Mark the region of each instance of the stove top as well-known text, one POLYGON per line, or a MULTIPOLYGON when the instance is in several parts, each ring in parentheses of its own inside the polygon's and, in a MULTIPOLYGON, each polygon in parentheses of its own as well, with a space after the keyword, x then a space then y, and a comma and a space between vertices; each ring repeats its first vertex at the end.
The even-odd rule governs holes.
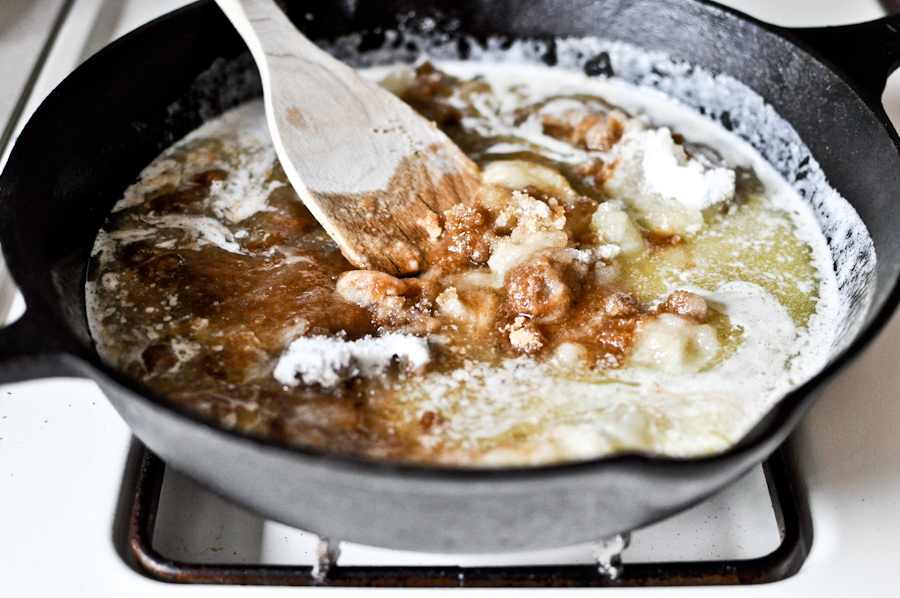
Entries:
POLYGON ((381 549, 345 543, 334 546, 312 534, 267 521, 226 502, 174 471, 169 472, 157 457, 137 443, 126 468, 126 479, 134 481, 122 498, 130 506, 118 512, 114 535, 128 561, 145 574, 164 581, 219 584, 428 587, 585 587, 744 584, 774 582, 796 574, 808 554, 812 534, 804 500, 792 489, 792 479, 781 450, 725 491, 675 517, 624 536, 558 549, 521 553, 480 555, 436 555, 381 549))
MULTIPOLYGON (((130 432, 92 381, 55 379, 0 387, 0 586, 9 596, 218 595, 235 592, 253 596, 284 591, 360 595, 371 590, 164 584, 134 570, 127 527, 133 501, 133 476, 122 474, 142 458, 130 432)), ((891 573, 900 555, 900 433, 900 409, 894 395, 900 384, 900 317, 896 317, 865 354, 832 383, 784 449, 802 512, 812 530, 812 547, 799 572, 782 581, 751 587, 717 586, 703 589, 717 596, 745 592, 776 596, 815 592, 819 595, 887 595, 894 585, 891 573)), ((182 0, 35 0, 12 9, 0 4, 0 48, 8 71, 17 76, 3 79, 23 89, 30 82, 31 94, 18 103, 0 94, 0 117, 23 115, 8 131, 13 137, 47 93, 82 60, 113 39, 148 20, 186 3, 182 0), (28 78, 34 63, 42 63, 37 76, 28 78)), ((153 539, 147 544, 164 560, 195 565, 245 564, 314 566, 319 544, 314 536, 265 520, 222 501, 175 472, 164 475, 157 503, 153 539)), ((761 466, 712 499, 669 520, 633 533, 632 544, 623 555, 626 569, 658 562, 747 562, 767 556, 782 545, 782 522, 773 510, 766 477, 761 466)), ((461 573, 454 567, 591 565, 595 562, 592 545, 521 555, 464 556, 424 555, 342 544, 339 568, 398 564, 461 573)), ((724 3, 770 22, 787 26, 833 25, 872 19, 884 14, 878 0, 729 0, 724 3)), ((900 123, 900 77, 893 77, 884 96, 887 113, 900 123)), ((642 589, 660 596, 700 590, 671 587, 642 589)), ((11 319, 24 308, 19 298, 12 307, 11 319)), ((0 315, 5 311, 4 287, 0 284, 0 315)), ((435 592, 417 588, 414 594, 435 592)))

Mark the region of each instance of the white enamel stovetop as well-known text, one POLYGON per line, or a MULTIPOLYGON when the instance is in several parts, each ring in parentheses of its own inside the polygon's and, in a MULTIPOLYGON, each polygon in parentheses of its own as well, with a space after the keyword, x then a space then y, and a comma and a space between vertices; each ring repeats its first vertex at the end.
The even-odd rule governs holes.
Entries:
MULTIPOLYGON (((0 386, 0 596, 189 596, 354 595, 387 591, 361 589, 188 586, 164 584, 136 574, 116 554, 112 541, 112 523, 131 434, 92 382, 58 379, 0 386)), ((809 492, 814 534, 811 554, 798 574, 784 581, 761 586, 685 588, 603 589, 612 592, 659 596, 698 595, 713 596, 900 596, 894 576, 900 557, 900 315, 855 364, 835 380, 792 439, 809 492)), ((75 0, 25 108, 19 128, 47 93, 73 68, 102 45, 146 21, 186 3, 182 0, 75 0)), ((47 34, 29 34, 24 28, 52 19, 63 0, 0 0, 0 85, 23 87, 35 55, 21 50, 47 34)), ((759 493, 758 471, 709 503, 681 517, 680 522, 695 523, 713 537, 713 551, 729 554, 771 550, 771 523, 748 516, 722 532, 708 531, 710 522, 740 508, 744 494, 759 493)), ((877 0, 726 0, 727 4, 773 23, 790 26, 834 25, 873 19, 884 14, 877 0)), ((265 542, 269 553, 289 552, 288 539, 294 537, 294 550, 304 550, 296 532, 269 525, 265 542)), ((677 549, 652 544, 653 530, 635 533, 634 554, 646 556, 677 549)), ((885 97, 888 113, 900 123, 900 79, 890 81, 885 97)), ((171 551, 189 551, 191 539, 173 530, 157 533, 168 538, 171 551)), ((567 593, 561 590, 467 590, 504 596, 517 591, 543 595, 567 593)), ((0 93, 0 126, 10 111, 2 105, 8 89, 0 93)), ((432 595, 444 590, 405 590, 405 595, 432 595)), ((679 545, 678 551, 694 551, 691 540, 679 545)), ((230 537, 223 530, 216 544, 227 545, 230 537)), ((672 539, 682 534, 665 523, 672 539)), ((3 309, 3 293, 0 289, 0 316, 3 309)), ((21 301, 12 308, 21 313, 21 301)))

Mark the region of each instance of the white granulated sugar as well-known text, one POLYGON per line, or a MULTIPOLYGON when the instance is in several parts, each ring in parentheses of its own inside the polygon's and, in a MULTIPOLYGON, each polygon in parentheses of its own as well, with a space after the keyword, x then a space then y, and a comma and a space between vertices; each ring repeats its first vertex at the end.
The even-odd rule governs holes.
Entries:
POLYGON ((624 152, 638 153, 643 183, 647 191, 658 195, 667 200, 673 200, 689 207, 701 210, 733 198, 735 191, 735 172, 727 168, 706 168, 696 159, 682 160, 676 153, 676 145, 668 128, 664 127, 656 130, 647 130, 635 132, 620 144, 624 152))
MULTIPOLYGON (((620 246, 615 244, 604 244, 594 249, 592 253, 594 254, 592 257, 609 260, 618 256, 622 251, 620 246)), ((587 259, 586 261, 595 261, 592 259, 587 259)))
POLYGON ((611 259, 617 257, 621 251, 621 246, 614 244, 604 244, 599 247, 595 250, 597 254, 600 258, 607 259, 611 259))
POLYGON ((410 335, 393 333, 378 337, 369 336, 353 341, 348 341, 341 338, 321 336, 303 337, 295 339, 278 361, 273 374, 278 381, 286 385, 293 386, 300 384, 318 384, 324 387, 333 387, 342 382, 360 376, 369 377, 378 375, 390 366, 396 358, 404 370, 417 371, 431 360, 427 339, 410 335))

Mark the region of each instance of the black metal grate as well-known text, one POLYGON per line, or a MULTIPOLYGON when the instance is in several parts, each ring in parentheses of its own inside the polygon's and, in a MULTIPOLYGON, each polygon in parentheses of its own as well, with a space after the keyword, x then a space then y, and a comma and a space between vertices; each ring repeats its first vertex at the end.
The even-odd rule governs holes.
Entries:
POLYGON ((800 516, 798 500, 791 487, 789 473, 779 449, 763 465, 781 538, 780 546, 767 556, 746 560, 625 564, 621 576, 614 581, 599 574, 596 565, 484 567, 332 566, 323 580, 315 580, 312 566, 213 565, 176 562, 161 555, 152 546, 153 529, 166 465, 148 449, 141 447, 131 503, 130 519, 127 528, 127 543, 139 569, 151 578, 176 583, 304 586, 309 585, 371 587, 571 587, 729 585, 767 583, 790 577, 799 570, 808 553, 811 535, 808 520, 800 516))

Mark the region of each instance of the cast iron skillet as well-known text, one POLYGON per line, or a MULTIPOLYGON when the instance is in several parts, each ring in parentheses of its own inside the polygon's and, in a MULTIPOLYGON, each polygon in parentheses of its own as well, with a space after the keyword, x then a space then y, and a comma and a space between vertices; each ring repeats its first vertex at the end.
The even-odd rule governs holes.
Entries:
POLYGON ((51 94, 22 133, 0 180, 0 238, 9 267, 29 306, 24 317, 0 334, 0 381, 9 382, 56 375, 94 378, 138 437, 164 460, 218 492, 270 518, 338 540, 425 551, 488 552, 544 548, 594 540, 647 524, 695 503, 734 480, 773 451, 808 410, 826 382, 880 330, 898 301, 897 281, 900 262, 900 204, 894 199, 900 187, 898 140, 879 102, 885 79, 900 58, 900 17, 834 29, 790 31, 764 24, 715 4, 694 0, 467 0, 445 5, 437 0, 386 0, 290 3, 288 13, 315 40, 364 30, 363 45, 383 42, 380 30, 397 27, 397 15, 433 16, 437 25, 482 39, 491 34, 522 38, 597 35, 664 52, 715 73, 726 73, 750 86, 795 127, 821 165, 831 184, 854 205, 873 237, 879 255, 872 304, 855 339, 821 374, 789 395, 736 448, 715 457, 685 460, 624 456, 559 466, 492 471, 459 471, 368 462, 279 445, 269 440, 238 435, 192 414, 105 366, 94 351, 86 323, 84 286, 91 244, 107 213, 144 166, 168 145, 222 110, 259 93, 258 82, 241 41, 211 1, 205 0, 165 17, 118 41, 83 65, 51 94))

